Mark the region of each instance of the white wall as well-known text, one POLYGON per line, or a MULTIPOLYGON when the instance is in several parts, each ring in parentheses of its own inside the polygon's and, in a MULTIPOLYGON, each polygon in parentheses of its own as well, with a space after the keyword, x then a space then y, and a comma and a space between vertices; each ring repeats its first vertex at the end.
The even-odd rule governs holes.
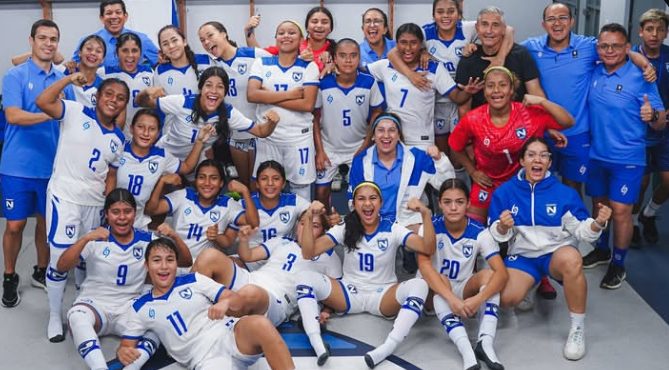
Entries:
POLYGON ((541 26, 543 8, 553 1, 545 0, 464 0, 464 7, 463 12, 466 19, 475 20, 478 13, 482 8, 492 5, 498 7, 504 11, 507 24, 512 26, 515 30, 515 40, 520 41, 524 40, 529 37, 538 35, 545 32, 541 26))
POLYGON ((629 14, 629 0, 601 0, 600 11, 600 27, 608 23, 618 23, 627 26, 628 22, 629 14))
POLYGON ((0 74, 4 76, 5 71, 11 67, 11 63, 10 58, 15 55, 29 51, 29 38, 31 25, 36 20, 41 18, 42 14, 41 6, 36 5, 22 5, 0 6, 0 34, 3 35, 2 50, 0 61, 0 74))

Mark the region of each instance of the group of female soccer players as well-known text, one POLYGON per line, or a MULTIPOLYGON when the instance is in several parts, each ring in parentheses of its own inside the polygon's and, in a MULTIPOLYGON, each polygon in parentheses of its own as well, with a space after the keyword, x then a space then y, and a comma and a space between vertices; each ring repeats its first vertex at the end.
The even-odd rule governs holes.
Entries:
MULTIPOLYGON (((596 220, 589 217, 577 193, 560 184, 548 171, 551 155, 542 133, 574 124, 566 110, 542 97, 526 95, 524 104, 512 102, 516 76, 500 65, 487 69, 483 80, 471 79, 467 85, 457 85, 452 78, 463 48, 474 40, 473 22, 463 21, 460 1, 434 0, 434 23, 423 28, 411 23, 399 26, 393 42, 385 13, 373 7, 361 15, 365 42, 329 39, 335 20, 325 7, 309 10, 304 29, 295 21, 283 21, 276 28, 276 45, 268 48, 240 47, 230 40, 223 24, 213 21, 202 24, 197 33, 207 55, 194 55, 180 29, 167 25, 157 34, 163 61, 154 68, 141 64, 142 42, 134 33, 122 33, 111 51, 98 36, 85 37, 79 49, 80 60, 65 78, 47 88, 36 102, 45 113, 61 122, 61 136, 49 189, 47 219, 52 256, 47 276, 50 313, 48 336, 53 341, 64 340, 61 306, 68 270, 86 261, 86 276, 79 279, 80 293, 66 315, 75 346, 90 369, 107 369, 97 336, 111 334, 123 336, 117 357, 128 369, 141 368, 160 342, 177 361, 191 368, 206 369, 250 365, 263 353, 274 370, 295 368, 287 348, 274 327, 299 313, 320 366, 330 355, 319 326, 330 314, 367 312, 395 320, 385 342, 364 356, 370 369, 391 355, 423 312, 433 312, 461 353, 465 369, 478 369, 478 358, 493 369, 504 369, 493 348, 499 305, 516 305, 542 277, 549 275, 563 284, 573 324, 563 354, 574 361, 584 355, 585 282, 576 243, 596 239, 612 213, 602 205, 596 220), (453 129, 460 103, 482 90, 488 103, 464 116, 447 143, 478 186, 498 186, 489 208, 478 188, 473 205, 466 182, 457 178, 448 157, 434 146, 435 136, 453 129), (342 164, 351 165, 350 183, 351 211, 342 218, 330 206, 330 185, 342 164), (417 253, 419 276, 399 282, 395 272, 396 252, 400 247, 417 253), (476 346, 471 345, 461 320, 482 313, 476 346), (228 147, 240 179, 229 181, 218 157, 228 147), (498 162, 485 162, 491 141, 511 143, 498 162), (420 198, 429 182, 437 190, 435 215, 420 198), (424 61, 421 51, 426 36, 437 46, 428 49, 436 61, 424 61), (99 68, 107 53, 117 53, 119 66, 99 68), (61 91, 73 84, 77 101, 61 100, 61 91), (498 243, 509 243, 512 254, 504 264, 498 243), (464 151, 470 139, 474 143, 472 160, 464 151), (487 132, 474 127, 485 120, 487 132), (310 202, 314 182, 317 201, 310 202), (481 255, 487 267, 475 265, 481 255), (490 229, 483 225, 488 214, 490 229)), ((246 29, 250 46, 260 17, 252 17, 246 29)))

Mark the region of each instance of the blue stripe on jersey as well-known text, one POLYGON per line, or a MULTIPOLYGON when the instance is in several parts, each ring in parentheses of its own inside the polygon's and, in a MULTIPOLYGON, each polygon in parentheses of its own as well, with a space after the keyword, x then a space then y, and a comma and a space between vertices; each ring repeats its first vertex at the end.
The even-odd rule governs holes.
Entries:
POLYGON ((492 253, 487 256, 485 256, 485 260, 488 260, 496 255, 500 255, 500 253, 498 252, 494 252, 492 253))
POLYGON ((238 49, 237 47, 236 57, 253 58, 255 58, 255 48, 251 47, 239 47, 238 49))
MULTIPOLYGON (((270 216, 271 216, 279 209, 283 207, 290 206, 295 206, 297 197, 294 193, 281 193, 279 198, 279 202, 276 207, 271 209, 267 209, 261 204, 260 199, 259 193, 255 192, 252 196, 253 201, 255 205, 258 210, 262 210, 270 216)), ((244 210, 246 207, 246 203, 243 199, 241 203, 244 210)))
POLYGON ((330 233, 326 233, 325 236, 329 237, 335 246, 338 244, 339 244, 335 237, 331 234, 330 233))
POLYGON ((409 233, 407 233, 404 238, 403 237, 402 243, 401 245, 406 248, 407 245, 406 244, 407 239, 413 234, 415 233, 411 232, 409 233))
POLYGON ((133 73, 130 73, 121 69, 119 66, 105 66, 104 69, 104 74, 107 75, 113 73, 124 73, 133 78, 142 72, 153 72, 151 68, 151 67, 142 64, 137 66, 137 70, 133 73))
POLYGON ((410 147, 410 151, 415 159, 414 167, 413 167, 411 175, 409 179, 408 186, 417 186, 422 178, 424 172, 429 175, 433 175, 436 173, 436 169, 434 165, 434 160, 424 151, 418 148, 414 147, 410 147))
POLYGON ((271 255, 270 251, 264 242, 260 246, 264 249, 266 253, 266 258, 264 259, 269 259, 271 255))
POLYGON ((186 189, 186 199, 190 200, 195 204, 201 209, 203 213, 205 213, 217 206, 227 207, 228 203, 231 198, 221 193, 211 206, 205 207, 200 204, 199 199, 197 192, 194 188, 190 187, 186 189))
POLYGON ((444 46, 449 47, 454 41, 459 40, 466 40, 462 28, 462 22, 458 21, 456 25, 455 33, 454 37, 450 40, 445 40, 441 39, 438 35, 438 28, 434 22, 429 24, 424 25, 423 28, 425 35, 426 40, 437 40, 441 42, 444 46))
POLYGON ((433 225, 435 230, 435 234, 446 234, 453 245, 459 240, 464 238, 476 240, 480 232, 481 232, 485 229, 479 222, 470 218, 467 218, 468 222, 464 232, 459 238, 454 238, 446 228, 443 215, 441 216, 436 216, 432 218, 433 225))
MULTIPOLYGON (((123 144, 125 142, 125 138, 121 130, 115 125, 113 129, 109 129, 105 127, 98 121, 95 109, 84 106, 82 112, 87 116, 94 120, 98 124, 103 134, 109 134, 113 133, 116 134, 123 144)), ((65 110, 65 105, 63 105, 63 114, 65 110)))
POLYGON ((152 233, 150 232, 134 228, 134 235, 132 240, 128 244, 124 244, 115 239, 111 232, 109 236, 109 241, 115 244, 125 251, 131 247, 135 244, 139 242, 150 242, 152 239, 152 233))
POLYGON ((224 291, 226 288, 225 286, 221 286, 221 287, 215 296, 214 301, 214 303, 217 303, 221 295, 224 291))
POLYGON ((372 88, 374 82, 374 78, 370 75, 363 73, 358 72, 356 79, 353 85, 347 88, 341 86, 337 83, 335 74, 329 74, 324 77, 320 82, 320 89, 323 91, 332 88, 337 89, 341 91, 346 95, 351 91, 356 88, 368 89, 368 90, 372 88))
POLYGON ((82 86, 83 91, 86 91, 92 88, 97 88, 101 85, 104 80, 98 75, 96 73, 95 78, 95 79, 92 84, 82 86))
POLYGON ((135 154, 132 150, 131 143, 127 142, 124 147, 124 152, 129 154, 136 159, 141 163, 144 160, 152 156, 153 156, 165 157, 165 150, 162 148, 155 146, 155 145, 150 148, 149 151, 146 156, 140 157, 135 154))
POLYGON ((172 215, 173 211, 173 207, 172 203, 169 198, 164 195, 162 197, 161 195, 161 200, 165 200, 168 203, 169 209, 167 213, 168 215, 172 215))
POLYGON ((368 242, 372 239, 380 232, 390 232, 393 224, 390 220, 382 217, 377 228, 372 234, 367 234, 363 235, 368 242))
POLYGON ((275 66, 279 68, 282 72, 286 72, 288 70, 293 67, 299 67, 306 68, 310 62, 297 58, 293 64, 287 67, 283 67, 279 62, 278 56, 273 56, 269 57, 265 57, 261 58, 263 65, 270 66, 275 66))
POLYGON ((341 280, 337 280, 340 285, 345 298, 346 303, 346 307, 343 313, 343 314, 347 314, 349 311, 351 307, 351 306, 348 289, 345 287, 341 280))
POLYGON ((434 74, 436 74, 436 73, 439 63, 434 61, 429 61, 427 69, 424 69, 419 66, 416 70, 417 71, 428 71, 434 74))
POLYGON ((152 293, 150 292, 138 298, 133 304, 133 308, 135 312, 139 312, 144 305, 151 302, 155 300, 167 300, 174 289, 180 286, 196 282, 196 277, 195 273, 191 273, 176 277, 175 281, 169 291, 163 295, 159 297, 153 297, 152 293))
POLYGON ((210 60, 208 55, 206 54, 195 54, 195 63, 199 65, 202 64, 202 65, 207 64, 207 65, 210 64, 210 60))

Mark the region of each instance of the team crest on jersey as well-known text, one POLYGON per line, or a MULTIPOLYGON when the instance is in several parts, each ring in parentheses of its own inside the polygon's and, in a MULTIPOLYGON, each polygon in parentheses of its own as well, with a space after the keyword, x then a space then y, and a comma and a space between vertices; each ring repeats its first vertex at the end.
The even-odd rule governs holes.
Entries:
POLYGON ((443 241, 441 240, 440 239, 437 245, 437 248, 440 250, 444 248, 445 245, 443 241))
POLYGON ((186 288, 180 291, 179 292, 179 296, 180 296, 184 299, 185 299, 189 300, 192 296, 192 291, 190 288, 186 288))
POLYGON ((489 193, 488 192, 484 190, 480 190, 478 196, 478 200, 481 202, 485 202, 488 198, 489 193))
POLYGON ((443 129, 445 125, 445 120, 443 119, 437 119, 436 121, 436 125, 438 129, 443 129))
POLYGON ((191 115, 187 115, 184 119, 185 119, 185 121, 189 123, 192 122, 192 117, 191 115))
POLYGON ((473 249, 473 245, 471 244, 466 244, 462 246, 462 251, 463 255, 467 258, 470 258, 472 255, 473 249))
POLYGON ((123 158, 120 158, 119 162, 122 167, 126 162, 126 159, 122 157, 123 158))
POLYGON ((95 106, 97 101, 97 99, 95 95, 91 95, 90 101, 91 101, 92 106, 95 106))
POLYGON ((294 82, 298 82, 302 80, 303 76, 303 73, 301 72, 293 72, 292 74, 292 78, 294 82))
POLYGON ((112 140, 110 142, 110 151, 111 149, 112 153, 116 153, 116 152, 118 149, 119 145, 116 141, 112 140))
POLYGON ((149 161, 148 164, 148 168, 151 173, 156 173, 156 172, 158 169, 158 162, 156 161, 149 161))
POLYGON ((378 248, 382 251, 386 251, 389 245, 388 239, 384 238, 383 239, 379 239, 377 240, 377 244, 378 248))
POLYGON ((517 128, 515 131, 516 136, 521 140, 523 140, 525 139, 527 135, 527 131, 526 128, 522 127, 523 128, 517 128))
POLYGON ((89 129, 91 125, 90 126, 90 121, 85 121, 87 122, 84 122, 82 126, 84 130, 88 130, 89 129))
POLYGON ((209 215, 212 222, 218 222, 218 221, 220 218, 220 212, 218 211, 211 211, 209 215))
POLYGON ((243 63, 245 64, 239 64, 237 67, 238 73, 242 75, 246 73, 247 69, 247 64, 243 63))
POLYGON ((133 258, 134 256, 137 260, 141 260, 143 256, 144 252, 142 247, 138 246, 137 246, 133 248, 133 258))
POLYGON ((391 77, 391 81, 395 82, 396 81, 398 77, 396 73, 391 77))
POLYGON ((356 95, 355 100, 357 104, 361 106, 365 101, 365 95, 356 95))
POLYGON ((167 81, 168 85, 171 85, 169 86, 173 85, 174 80, 173 77, 169 77, 167 81))
POLYGON ((12 199, 7 199, 6 198, 5 205, 6 210, 12 210, 14 207, 14 200, 12 199))
POLYGON ((557 213, 557 205, 555 204, 546 204, 546 212, 548 216, 555 216, 557 213))
POLYGON ((150 78, 148 76, 144 76, 142 77, 142 81, 146 86, 150 86, 151 82, 150 78))
POLYGON ((285 211, 286 212, 281 212, 279 215, 280 220, 285 224, 287 224, 290 220, 291 217, 289 212, 285 211))
POLYGON ((69 238, 73 238, 75 236, 76 232, 76 225, 72 225, 66 225, 65 228, 65 233, 69 238))

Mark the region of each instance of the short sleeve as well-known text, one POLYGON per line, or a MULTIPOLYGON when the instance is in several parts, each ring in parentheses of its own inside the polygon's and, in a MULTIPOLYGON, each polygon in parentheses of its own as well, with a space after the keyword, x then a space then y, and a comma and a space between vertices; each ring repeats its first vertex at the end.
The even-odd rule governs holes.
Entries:
POLYGON ((164 114, 170 114, 175 115, 179 114, 185 102, 185 97, 182 95, 168 95, 157 99, 157 109, 164 114))
POLYGON ((378 81, 382 81, 383 79, 383 70, 387 67, 388 63, 388 61, 384 59, 383 60, 379 60, 372 63, 367 64, 367 69, 369 73, 370 74, 378 81))
POLYGON ((543 131, 550 129, 562 130, 563 128, 547 110, 540 106, 532 106, 527 108, 530 113, 532 124, 541 126, 543 131))
POLYGON ((296 195, 295 218, 296 217, 298 217, 305 211, 310 207, 311 203, 307 200, 298 195, 296 195))
POLYGON ((455 128, 448 138, 448 144, 451 149, 459 152, 464 150, 472 135, 471 133, 469 115, 465 115, 455 127, 455 128))
POLYGON ((174 214, 175 210, 179 209, 181 205, 185 199, 186 195, 186 189, 181 189, 176 191, 175 191, 165 195, 161 198, 167 200, 170 207, 168 214, 170 215, 174 214))
MULTIPOLYGON (((76 111, 80 112, 83 111, 84 107, 81 103, 71 100, 61 100, 63 108, 62 117, 55 117, 56 119, 61 121, 63 125, 72 123, 73 125, 75 122, 72 118, 76 111)), ((122 151, 117 151, 120 152, 122 151)))
POLYGON ((331 239, 335 245, 342 244, 343 244, 344 240, 345 229, 345 225, 341 224, 342 225, 336 225, 328 230, 325 235, 331 239))
POLYGON ((225 290, 225 286, 217 282, 206 276, 199 273, 194 273, 195 275, 196 285, 195 283, 194 287, 197 291, 207 297, 212 303, 216 303, 221 293, 225 290))
POLYGON ((444 96, 451 92, 456 86, 454 81, 448 72, 445 68, 443 63, 439 63, 436 70, 434 83, 434 87, 440 95, 444 96))
POLYGON ((170 153, 166 151, 165 150, 165 155, 164 159, 165 163, 164 169, 164 173, 178 173, 179 170, 181 165, 181 161, 170 153))
POLYGON ((230 109, 228 124, 231 129, 238 131, 247 131, 251 129, 254 125, 254 121, 248 118, 238 110, 233 107, 230 109))
POLYGON ((269 57, 273 55, 272 54, 266 50, 261 48, 254 48, 255 58, 269 57))
POLYGON ((377 108, 383 105, 384 101, 384 98, 376 81, 374 81, 370 89, 370 106, 373 108, 377 108))
POLYGON ((237 231, 240 225, 239 222, 239 218, 245 213, 245 209, 241 205, 240 203, 231 198, 228 201, 226 208, 227 208, 227 212, 226 212, 228 216, 225 220, 221 220, 221 223, 219 223, 219 230, 221 230, 221 226, 229 227, 237 231), (221 224, 225 222, 225 225, 221 224))
POLYGON ((95 248, 95 246, 96 242, 94 240, 93 242, 89 242, 85 245, 80 254, 80 258, 84 260, 87 260, 90 255, 95 248))
POLYGON ((518 52, 518 56, 521 63, 522 77, 522 81, 525 82, 540 78, 539 71, 535 61, 527 49, 523 46, 517 45, 520 50, 518 52))
POLYGON ((321 95, 322 90, 319 90, 317 94, 316 101, 314 107, 314 109, 318 109, 322 108, 322 93, 321 95))
POLYGON ((394 239, 394 244, 399 246, 406 247, 406 239, 414 232, 403 226, 398 223, 393 223, 392 228, 391 226, 392 235, 394 239))
POLYGON ((262 82, 263 80, 263 63, 262 58, 256 58, 253 63, 251 69, 249 77, 249 79, 256 79, 262 82))
POLYGON ((131 305, 122 315, 123 320, 125 329, 121 334, 122 338, 127 339, 138 340, 144 335, 147 330, 138 313, 134 309, 131 305))
POLYGON ((498 242, 494 240, 488 228, 478 233, 477 240, 477 244, 478 244, 481 256, 487 260, 495 255, 500 253, 498 242))
POLYGON ((307 66, 305 70, 305 74, 303 82, 303 86, 318 86, 320 82, 319 77, 319 70, 317 64, 311 61, 307 66))
POLYGON ((642 106, 644 103, 643 95, 647 95, 652 108, 661 111, 665 110, 664 105, 660 97, 659 91, 656 83, 649 83, 644 80, 642 88, 642 92, 639 97, 640 103, 642 106))
POLYGON ((23 88, 21 85, 21 81, 16 69, 12 69, 3 77, 2 96, 2 103, 5 109, 11 107, 23 109, 22 92, 23 88))

